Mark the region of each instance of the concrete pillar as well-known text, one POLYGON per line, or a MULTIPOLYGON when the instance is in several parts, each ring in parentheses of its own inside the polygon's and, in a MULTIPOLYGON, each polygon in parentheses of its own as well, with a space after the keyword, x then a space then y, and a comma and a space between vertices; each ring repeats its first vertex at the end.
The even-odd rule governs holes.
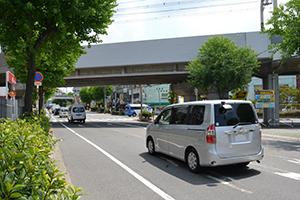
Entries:
POLYGON ((279 126, 279 97, 279 78, 278 74, 269 74, 268 76, 263 78, 263 89, 267 89, 266 90, 270 89, 274 90, 275 96, 275 108, 265 108, 263 112, 263 120, 264 124, 274 126, 279 126))
POLYGON ((280 103, 280 98, 279 81, 279 75, 277 74, 272 74, 273 89, 275 94, 275 108, 273 112, 275 112, 274 115, 274 121, 273 126, 274 126, 278 127, 279 125, 280 115, 279 117, 280 103))
POLYGON ((104 99, 104 109, 107 110, 107 105, 106 92, 106 86, 103 87, 104 99))

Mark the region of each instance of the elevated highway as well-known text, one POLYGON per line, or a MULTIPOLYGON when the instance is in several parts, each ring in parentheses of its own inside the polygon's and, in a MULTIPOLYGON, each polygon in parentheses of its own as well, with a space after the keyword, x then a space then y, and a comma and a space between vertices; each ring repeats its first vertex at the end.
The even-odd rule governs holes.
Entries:
MULTIPOLYGON (((146 84, 179 83, 186 81, 188 73, 186 69, 186 65, 197 56, 198 50, 209 38, 217 35, 202 36, 165 39, 143 41, 116 43, 95 45, 90 48, 86 48, 87 53, 80 58, 76 65, 76 71, 70 76, 65 78, 66 82, 66 86, 76 86, 115 85, 146 84)), ((240 33, 220 35, 230 39, 241 47, 251 47, 257 54, 257 58, 261 64, 260 69, 255 76, 263 78, 267 78, 268 74, 275 72, 281 75, 287 75, 300 74, 300 58, 292 58, 281 64, 279 55, 275 55, 272 60, 272 54, 267 50, 271 42, 267 35, 256 32, 248 32, 246 33, 240 33)))

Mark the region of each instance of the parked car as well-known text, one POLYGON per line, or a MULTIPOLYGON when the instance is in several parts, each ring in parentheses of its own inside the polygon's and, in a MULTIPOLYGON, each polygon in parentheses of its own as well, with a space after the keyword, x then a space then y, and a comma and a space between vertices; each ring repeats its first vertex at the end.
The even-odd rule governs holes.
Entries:
POLYGON ((69 107, 68 116, 68 122, 73 123, 74 121, 78 121, 84 123, 85 123, 86 118, 86 114, 84 106, 79 104, 75 104, 69 107))
POLYGON ((64 117, 68 117, 68 108, 66 107, 62 107, 61 109, 60 107, 59 116, 60 118, 64 117))
MULTIPOLYGON (((141 104, 127 104, 125 107, 125 115, 129 116, 133 116, 133 117, 138 115, 141 112, 141 104)), ((149 105, 145 104, 142 105, 143 107, 143 109, 145 109, 149 112, 153 112, 153 110, 149 105)))
POLYGON ((59 112, 61 108, 59 105, 56 105, 56 106, 52 108, 52 113, 55 115, 59 115, 59 112))
POLYGON ((214 100, 210 101, 198 101, 171 105, 166 107, 155 120, 154 122, 147 127, 146 142, 146 146, 150 155, 156 152, 160 152, 177 158, 186 162, 190 171, 194 172, 198 172, 201 166, 216 166, 234 164, 243 167, 247 166, 252 161, 258 161, 262 159, 264 155, 261 140, 261 128, 254 107, 250 101, 234 100, 214 100))

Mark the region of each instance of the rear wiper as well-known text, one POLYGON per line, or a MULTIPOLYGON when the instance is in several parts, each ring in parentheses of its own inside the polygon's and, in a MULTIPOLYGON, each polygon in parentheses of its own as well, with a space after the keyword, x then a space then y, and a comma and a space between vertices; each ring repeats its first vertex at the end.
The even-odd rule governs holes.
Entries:
POLYGON ((240 125, 249 125, 253 123, 250 122, 241 122, 237 123, 237 124, 232 127, 235 128, 240 125))

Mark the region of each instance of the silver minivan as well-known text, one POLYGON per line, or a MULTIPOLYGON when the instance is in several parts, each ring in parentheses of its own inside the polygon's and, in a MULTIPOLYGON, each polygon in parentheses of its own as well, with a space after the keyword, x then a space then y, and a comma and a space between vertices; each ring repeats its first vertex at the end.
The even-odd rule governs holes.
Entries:
POLYGON ((85 123, 86 117, 86 112, 84 106, 79 104, 75 104, 69 107, 68 115, 67 118, 68 116, 68 121, 69 123, 73 123, 74 121, 78 121, 84 123, 85 123))
POLYGON ((201 166, 216 166, 234 164, 244 167, 248 165, 250 161, 258 161, 262 159, 264 154, 261 142, 261 128, 253 105, 250 101, 236 100, 209 100, 205 101, 197 101, 171 105, 166 107, 155 120, 154 122, 147 127, 146 142, 146 146, 150 155, 156 152, 160 152, 182 160, 186 162, 189 169, 193 172, 198 172, 201 166))

